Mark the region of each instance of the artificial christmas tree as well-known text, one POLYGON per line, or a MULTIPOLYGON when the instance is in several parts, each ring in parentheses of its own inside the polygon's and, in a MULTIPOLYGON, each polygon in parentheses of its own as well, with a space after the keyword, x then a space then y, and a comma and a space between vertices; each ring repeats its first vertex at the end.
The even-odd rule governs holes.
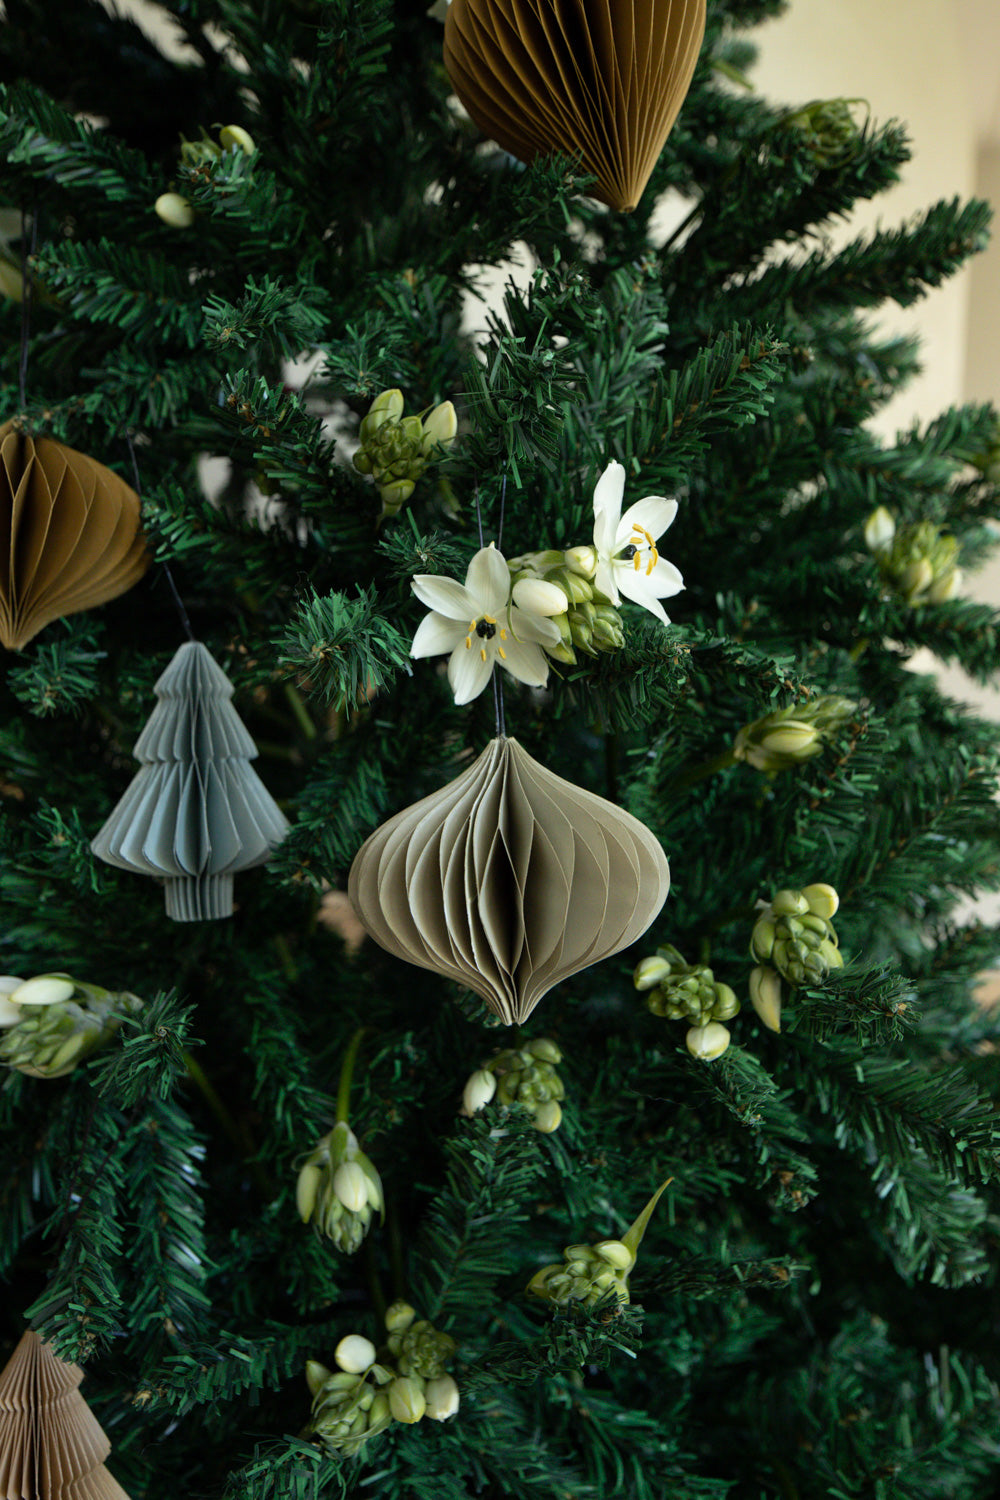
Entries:
MULTIPOLYGON (((170 54, 94 0, 8 0, 0 41, 0 199, 21 211, 25 298, 0 300, 2 408, 28 440, 65 442, 140 490, 151 567, 124 596, 50 624, 0 663, 0 971, 89 976, 144 1003, 65 1078, 6 1075, 0 1086, 0 1337, 9 1351, 29 1318, 58 1356, 88 1365, 88 1403, 115 1440, 115 1477, 135 1500, 170 1496, 589 1497, 982 1497, 1000 1478, 996 1281, 998 1027, 974 987, 1000 946, 996 929, 958 917, 960 896, 999 887, 996 733, 907 667, 921 646, 985 679, 997 666, 998 616, 961 598, 960 574, 991 546, 999 424, 991 408, 960 408, 884 442, 869 422, 917 365, 913 346, 875 334, 863 315, 886 299, 910 305, 983 245, 988 207, 950 202, 835 250, 816 233, 896 180, 908 156, 901 128, 858 123, 847 101, 768 101, 733 82, 751 62, 746 30, 781 8, 776 0, 712 0, 692 85, 633 213, 604 206, 579 161, 540 153, 526 166, 483 137, 451 94, 440 23, 419 0, 178 0, 153 6, 184 46, 170 54), (474 991, 331 923, 332 897, 374 831, 464 776, 494 737, 641 824, 670 861, 672 888, 641 940, 556 982, 523 1027, 503 1027, 474 991), (194 631, 229 679, 263 778, 291 827, 265 866, 240 875, 230 920, 173 924, 156 883, 98 862, 90 842, 133 777, 132 751, 179 636, 166 562, 194 631), (535 269, 469 337, 464 296, 522 240, 535 269), (491 543, 508 570, 468 619, 448 615, 491 543), (543 1118, 489 1063, 506 1053, 548 1092, 543 1118), (667 190, 687 203, 669 239, 652 217, 667 190), (411 1361, 423 1336, 449 1340, 450 1364, 411 1361), (628 1228, 663 1185, 636 1257, 628 1228), (380 1185, 362 1194, 356 1132, 380 1185), (558 1087, 530 1059, 558 1059, 558 1087)), ((482 911, 501 935, 542 922, 510 889, 476 888, 486 857, 451 869, 446 913, 482 911)), ((564 902, 566 941, 583 954, 602 922, 564 902)))

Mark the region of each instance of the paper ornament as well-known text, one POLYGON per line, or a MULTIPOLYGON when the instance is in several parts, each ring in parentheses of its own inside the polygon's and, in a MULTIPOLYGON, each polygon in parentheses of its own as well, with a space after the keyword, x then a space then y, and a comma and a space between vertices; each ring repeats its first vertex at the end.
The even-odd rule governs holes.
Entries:
POLYGON ((182 645, 153 689, 160 699, 132 752, 144 764, 92 844, 93 853, 114 866, 165 879, 167 916, 180 921, 219 919, 233 914, 233 874, 265 862, 287 831, 288 823, 248 762, 257 756, 255 744, 230 703, 233 687, 203 644, 191 641, 182 645))
POLYGON ((558 151, 581 158, 584 169, 598 180, 592 193, 618 211, 631 211, 637 204, 689 88, 705 30, 706 0, 452 0, 445 22, 444 63, 455 92, 475 123, 502 147, 526 163, 543 154, 558 151))
POLYGON ((107 602, 130 588, 144 574, 150 560, 140 528, 140 502, 137 493, 107 467, 51 438, 30 438, 9 422, 0 427, 0 641, 8 650, 19 650, 51 620, 107 602))
POLYGON ((354 859, 349 878, 349 897, 365 930, 390 953, 470 987, 506 1023, 523 1022, 551 986, 629 945, 644 932, 661 908, 669 888, 669 865, 658 842, 641 822, 613 804, 558 777, 533 760, 514 739, 495 738, 464 775, 390 819, 367 840, 354 859))
POLYGON ((78 1390, 84 1374, 78 1366, 60 1360, 34 1331, 27 1330, 0 1376, 0 1500, 129 1500, 103 1464, 112 1447, 78 1390))

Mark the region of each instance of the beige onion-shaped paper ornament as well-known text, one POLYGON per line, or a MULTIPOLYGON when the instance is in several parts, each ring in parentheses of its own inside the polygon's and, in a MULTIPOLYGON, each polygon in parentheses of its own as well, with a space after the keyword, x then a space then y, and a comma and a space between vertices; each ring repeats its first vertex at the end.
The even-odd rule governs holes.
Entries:
POLYGON ((153 688, 160 700, 133 749, 143 765, 91 845, 96 856, 117 867, 165 879, 166 915, 178 921, 219 919, 232 915, 234 873, 264 863, 287 832, 288 823, 249 763, 257 754, 255 743, 230 703, 233 687, 205 646, 195 640, 182 645, 153 688))
POLYGON ((689 88, 705 30, 706 0, 452 0, 445 22, 444 62, 457 96, 480 129, 523 162, 556 150, 582 159, 583 167, 598 180, 592 193, 618 211, 631 211, 637 204, 689 88))
POLYGON ((0 427, 0 641, 8 650, 19 650, 54 619, 104 603, 129 589, 146 572, 150 559, 140 527, 140 496, 112 471, 86 455, 50 438, 30 438, 9 422, 0 427))
POLYGON ((77 1389, 84 1376, 79 1366, 60 1360, 34 1331, 27 1330, 0 1376, 0 1500, 129 1500, 103 1463, 112 1446, 77 1389))
POLYGON ((361 847, 350 870, 349 897, 364 928, 388 952, 475 990, 501 1019, 510 1024, 525 1020, 550 987, 629 945, 645 931, 662 907, 669 888, 669 866, 659 843, 641 822, 613 804, 558 777, 531 758, 514 739, 496 737, 463 775, 384 823, 361 847))

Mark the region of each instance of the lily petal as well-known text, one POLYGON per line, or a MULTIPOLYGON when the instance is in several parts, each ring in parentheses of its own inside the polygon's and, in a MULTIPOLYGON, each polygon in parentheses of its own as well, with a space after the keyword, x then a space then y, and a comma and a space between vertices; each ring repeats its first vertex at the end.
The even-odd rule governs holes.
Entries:
POLYGON ((493 655, 487 650, 484 662, 481 649, 466 649, 464 642, 453 651, 448 663, 448 676, 456 705, 465 704, 478 697, 489 681, 494 665, 493 655))
POLYGON ((505 657, 500 664, 518 680, 532 686, 544 686, 548 677, 548 665, 539 646, 517 641, 509 641, 504 644, 505 657))
POLYGON ((640 574, 643 584, 647 591, 659 598, 671 597, 684 589, 683 579, 679 570, 665 558, 660 557, 651 573, 647 575, 643 569, 640 574))
POLYGON ((450 578, 433 575, 416 575, 411 582, 412 593, 429 608, 450 619, 463 621, 466 625, 483 613, 480 603, 467 587, 450 578))
POLYGON ((625 468, 613 459, 608 465, 598 481, 594 491, 594 545, 599 555, 610 550, 618 528, 625 485, 625 468))
POLYGON ((469 566, 466 579, 467 591, 480 601, 476 614, 488 614, 499 619, 506 609, 511 589, 509 569, 503 556, 491 542, 488 547, 482 549, 475 554, 469 566))
POLYGON ((671 622, 656 597, 648 587, 649 581, 642 572, 636 573, 627 565, 622 564, 616 570, 616 575, 622 595, 640 605, 658 618, 665 625, 671 622))
POLYGON ((510 633, 516 641, 532 643, 540 645, 556 645, 561 638, 560 631, 553 619, 533 615, 512 605, 509 613, 510 625, 510 633))
POLYGON ((627 510, 618 524, 615 535, 615 551, 636 540, 632 527, 637 525, 655 539, 667 529, 676 517, 678 505, 676 500, 658 496, 648 496, 638 501, 627 510))
POLYGON ((614 570, 608 561, 599 561, 596 570, 594 581, 594 587, 596 591, 606 597, 612 605, 617 606, 620 602, 619 590, 615 580, 614 570))
POLYGON ((432 612, 421 621, 414 636, 410 653, 411 657, 425 657, 449 653, 463 643, 468 630, 468 621, 463 623, 432 612))

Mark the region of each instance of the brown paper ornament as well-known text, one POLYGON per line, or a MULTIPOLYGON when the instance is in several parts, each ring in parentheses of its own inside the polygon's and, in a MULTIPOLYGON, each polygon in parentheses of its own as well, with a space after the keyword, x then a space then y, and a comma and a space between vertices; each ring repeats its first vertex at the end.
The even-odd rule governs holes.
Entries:
POLYGON ((19 650, 51 620, 107 602, 130 588, 144 574, 150 560, 140 528, 140 502, 137 493, 107 467, 51 438, 30 438, 9 422, 0 427, 0 641, 8 650, 19 650))
POLYGON ((462 776, 387 821, 365 842, 354 860, 349 877, 349 897, 365 930, 390 953, 470 987, 507 1024, 523 1021, 556 983, 628 946, 643 933, 661 909, 669 888, 669 865, 658 842, 640 821, 609 802, 577 787, 540 766, 514 739, 496 738, 462 776))
POLYGON ((452 0, 445 22, 444 63, 456 94, 481 131, 524 162, 557 150, 581 158, 584 168, 598 180, 592 194, 619 211, 628 212, 636 207, 689 87, 705 30, 706 0, 452 0))
POLYGON ((128 1500, 128 1496, 103 1465, 112 1447, 78 1390, 84 1374, 78 1366, 60 1360, 34 1331, 27 1330, 0 1376, 0 1500, 128 1500))

